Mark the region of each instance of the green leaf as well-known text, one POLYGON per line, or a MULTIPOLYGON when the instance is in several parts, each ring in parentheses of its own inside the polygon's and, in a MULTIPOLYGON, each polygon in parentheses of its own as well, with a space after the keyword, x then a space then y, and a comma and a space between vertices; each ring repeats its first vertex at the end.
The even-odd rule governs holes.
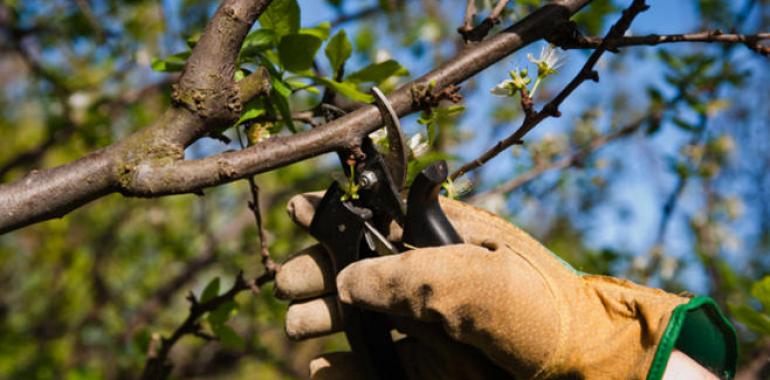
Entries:
POLYGON ((255 104, 248 107, 242 114, 236 124, 237 125, 241 124, 245 122, 256 118, 260 116, 266 112, 262 104, 255 104))
POLYGON ((218 295, 220 287, 220 277, 216 277, 210 281, 206 286, 202 292, 199 301, 201 303, 205 303, 216 297, 218 295))
POLYGON ((759 281, 755 282, 752 287, 751 292, 752 296, 759 300, 763 306, 765 313, 770 313, 770 276, 766 276, 759 281))
POLYGON ((465 105, 456 104, 455 105, 451 105, 443 108, 440 108, 439 111, 442 116, 451 117, 458 115, 464 112, 465 110, 465 105))
POLYGON ((217 329, 223 325, 236 313, 233 312, 237 310, 238 304, 232 300, 224 303, 214 310, 209 313, 207 319, 211 325, 213 330, 217 329))
POLYGON ((736 318, 741 323, 754 332, 765 335, 770 335, 770 316, 756 311, 747 305, 728 305, 731 312, 736 318))
POLYGON ((274 31, 267 29, 258 29, 248 34, 244 41, 241 51, 241 56, 246 56, 250 57, 254 55, 258 52, 273 47, 276 39, 276 36, 274 31))
POLYGON ((224 346, 234 349, 239 350, 243 350, 245 347, 245 341, 230 327, 226 325, 221 325, 213 329, 214 332, 224 346))
POLYGON ((202 33, 201 32, 197 32, 186 39, 186 43, 190 49, 194 48, 198 41, 202 35, 202 33))
POLYGON ((302 34, 312 35, 322 40, 326 40, 329 37, 331 29, 331 23, 327 22, 323 22, 312 28, 303 28, 299 30, 299 33, 302 34))
POLYGON ((274 31, 275 35, 275 40, 280 40, 282 36, 298 33, 300 26, 300 9, 296 0, 274 0, 259 18, 260 25, 265 29, 270 29, 274 31))
POLYGON ((153 58, 151 64, 152 70, 160 72, 174 72, 181 71, 184 67, 186 60, 190 56, 191 52, 187 51, 185 52, 179 53, 169 56, 164 59, 153 58))
POLYGON ((278 48, 279 58, 282 65, 285 69, 295 72, 306 70, 312 67, 314 56, 322 44, 322 40, 315 36, 307 34, 290 34, 281 38, 278 48))
POLYGON ((284 123, 289 130, 293 133, 297 132, 296 128, 293 122, 290 106, 289 105, 287 96, 284 96, 280 93, 274 88, 270 95, 270 99, 273 104, 278 110, 284 123))
POLYGON ((291 95, 292 91, 290 87, 279 78, 275 76, 271 76, 271 87, 276 91, 282 96, 286 98, 291 95))
POLYGON ((290 80, 288 79, 284 82, 290 87, 292 92, 298 91, 300 89, 307 91, 314 94, 321 94, 317 87, 311 86, 304 82, 296 80, 290 80))
POLYGON ((338 73, 352 53, 352 46, 347 37, 345 30, 340 30, 328 43, 325 49, 325 53, 335 74, 338 73))
POLYGON ((392 76, 406 76, 410 73, 395 60, 388 60, 383 62, 371 64, 358 71, 351 74, 347 79, 352 82, 372 82, 379 84, 392 76))
POLYGON ((370 103, 375 99, 370 95, 359 91, 355 83, 345 82, 338 82, 327 78, 319 77, 311 77, 319 84, 329 87, 338 93, 352 100, 366 103, 370 103))

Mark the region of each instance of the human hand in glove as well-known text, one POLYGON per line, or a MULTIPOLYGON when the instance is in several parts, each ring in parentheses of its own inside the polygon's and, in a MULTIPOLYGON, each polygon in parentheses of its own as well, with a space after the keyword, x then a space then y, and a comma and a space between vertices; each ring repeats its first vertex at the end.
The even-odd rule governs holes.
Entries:
MULTIPOLYGON (((495 215, 453 200, 441 199, 442 208, 466 244, 412 250, 402 254, 363 260, 349 265, 335 277, 330 260, 322 246, 313 246, 292 257, 283 265, 276 278, 278 296, 292 300, 287 314, 286 331, 290 338, 303 339, 342 331, 338 301, 392 315, 395 326, 408 336, 397 343, 398 352, 410 379, 520 378, 661 379, 673 351, 676 364, 686 360, 703 376, 687 378, 715 378, 705 367, 723 377, 729 377, 735 368, 735 339, 730 326, 708 298, 689 299, 615 278, 578 273, 524 232, 495 215), (705 344, 719 352, 694 352, 705 344), (687 342, 678 338, 688 332, 687 342), (678 350, 696 354, 681 355, 678 350)), ((354 352, 324 354, 310 364, 313 379, 361 379, 354 352)), ((289 202, 289 215, 301 226, 308 227, 322 193, 298 195, 289 202)))

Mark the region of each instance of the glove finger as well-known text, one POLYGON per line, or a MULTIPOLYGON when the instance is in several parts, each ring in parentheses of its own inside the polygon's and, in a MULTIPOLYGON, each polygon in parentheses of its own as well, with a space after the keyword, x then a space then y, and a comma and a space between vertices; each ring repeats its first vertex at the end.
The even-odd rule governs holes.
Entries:
POLYGON ((335 289, 334 273, 330 259, 325 249, 320 245, 314 245, 301 251, 282 264, 277 273, 275 281, 276 285, 275 292, 277 298, 287 300, 299 300, 312 298, 333 293, 335 289))
POLYGON ((309 365, 310 373, 311 380, 347 380, 364 379, 364 371, 360 366, 360 362, 352 352, 335 352, 322 355, 311 361, 309 365))
POLYGON ((321 191, 306 193, 296 195, 290 199, 287 205, 287 211, 291 219, 297 224, 305 228, 309 228, 313 218, 316 208, 322 199, 325 192, 321 191))
POLYGON ((331 334, 342 330, 342 320, 335 296, 326 296, 328 297, 318 298, 301 302, 295 302, 289 305, 286 316, 285 329, 287 336, 293 340, 301 340, 331 334))

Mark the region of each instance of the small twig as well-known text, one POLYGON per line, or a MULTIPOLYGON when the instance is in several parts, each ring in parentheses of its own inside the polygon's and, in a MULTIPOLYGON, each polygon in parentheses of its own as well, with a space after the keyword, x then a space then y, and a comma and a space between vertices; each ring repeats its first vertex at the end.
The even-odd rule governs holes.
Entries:
POLYGON ((375 15, 376 15, 382 11, 382 7, 378 4, 361 10, 351 14, 344 14, 340 16, 335 20, 331 22, 331 27, 334 28, 351 21, 355 21, 375 15))
POLYGON ((621 17, 611 28, 600 45, 593 52, 576 76, 547 104, 538 112, 525 117, 520 127, 513 133, 496 144, 477 158, 465 164, 451 174, 450 179, 454 180, 458 177, 481 166, 514 144, 520 144, 524 136, 542 121, 551 116, 556 117, 560 116, 559 106, 576 88, 589 79, 595 81, 599 80, 598 73, 593 68, 607 48, 607 41, 623 35, 637 15, 648 8, 644 0, 634 0, 631 6, 624 11, 621 17))
MULTIPOLYGON (((267 241, 267 235, 266 230, 264 227, 259 201, 259 197, 260 189, 253 176, 249 176, 247 179, 251 195, 251 199, 248 203, 248 207, 253 213, 259 233, 259 247, 262 266, 265 268, 265 274, 269 274, 274 276, 278 268, 278 264, 273 261, 270 255, 269 248, 267 241)), ((245 148, 245 144, 242 137, 241 130, 238 128, 238 139, 242 148, 245 148)), ((256 287, 255 289, 252 289, 255 293, 259 291, 256 287)))
POLYGON ((689 42, 720 43, 726 44, 735 43, 741 43, 745 45, 750 49, 765 56, 770 55, 770 46, 763 45, 759 42, 766 40, 770 40, 770 33, 760 33, 748 35, 742 34, 724 33, 718 30, 713 30, 687 34, 678 34, 660 35, 654 34, 642 36, 625 36, 606 39, 599 37, 586 37, 578 36, 574 39, 569 41, 564 41, 559 46, 564 49, 577 49, 596 48, 606 42, 607 49, 611 51, 615 51, 620 47, 647 45, 653 46, 666 43, 689 42))
POLYGON ((491 29, 500 22, 500 16, 510 0, 499 0, 494 7, 490 14, 479 24, 474 27, 473 24, 473 18, 476 12, 475 6, 473 0, 468 0, 468 4, 466 8, 464 23, 458 30, 465 42, 474 42, 483 40, 488 34, 491 29))
POLYGON ((473 20, 475 16, 476 12, 475 0, 467 0, 463 25, 459 29, 458 27, 458 32, 463 35, 468 32, 473 31, 473 20))
POLYGON ((499 18, 509 1, 510 0, 499 0, 488 17, 488 18, 494 20, 496 24, 498 21, 499 23, 499 18))

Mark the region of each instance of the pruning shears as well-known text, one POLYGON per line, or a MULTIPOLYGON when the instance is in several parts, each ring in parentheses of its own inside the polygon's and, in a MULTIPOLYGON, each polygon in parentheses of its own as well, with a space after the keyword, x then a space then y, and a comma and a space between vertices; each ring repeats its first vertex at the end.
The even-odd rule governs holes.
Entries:
MULTIPOLYGON (((438 201, 439 192, 448 174, 447 163, 442 160, 429 165, 417 175, 407 193, 406 201, 402 195, 406 187, 408 150, 397 114, 381 91, 376 87, 372 89, 376 105, 381 112, 387 134, 387 151, 382 153, 369 137, 363 138, 360 149, 344 149, 337 152, 350 185, 345 187, 336 181, 331 184, 317 208, 309 232, 328 250, 336 273, 357 260, 384 255, 397 254, 409 249, 463 243, 461 239, 443 212, 438 201), (396 243, 386 239, 392 222, 399 224, 404 230, 402 242, 396 243)), ((368 379, 386 380, 407 378, 398 358, 391 335, 391 327, 385 315, 339 303, 346 336, 353 352, 362 360, 368 379)))

